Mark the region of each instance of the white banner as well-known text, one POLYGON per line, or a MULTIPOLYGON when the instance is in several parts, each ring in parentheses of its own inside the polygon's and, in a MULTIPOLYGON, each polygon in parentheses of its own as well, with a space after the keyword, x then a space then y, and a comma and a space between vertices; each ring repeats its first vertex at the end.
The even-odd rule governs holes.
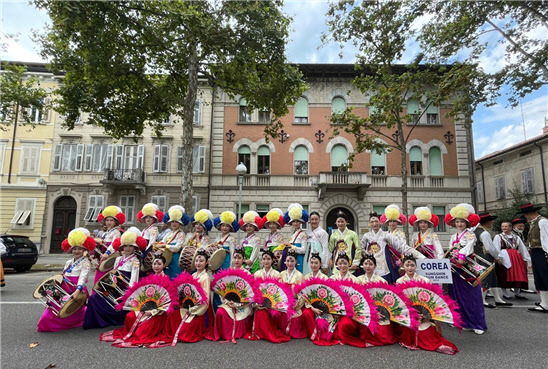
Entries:
POLYGON ((429 278, 432 283, 445 284, 452 284, 452 278, 451 267, 449 259, 417 259, 417 268, 416 273, 422 276, 429 278))

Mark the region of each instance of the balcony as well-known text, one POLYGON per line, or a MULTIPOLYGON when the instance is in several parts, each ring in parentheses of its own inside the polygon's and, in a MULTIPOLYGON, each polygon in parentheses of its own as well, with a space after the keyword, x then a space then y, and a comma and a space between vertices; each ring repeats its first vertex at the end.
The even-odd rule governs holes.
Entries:
POLYGON ((337 191, 356 191, 359 199, 361 200, 365 195, 366 189, 371 185, 371 181, 366 172, 344 172, 319 172, 319 177, 317 186, 318 190, 319 199, 323 198, 326 192, 334 190, 337 191))
POLYGON ((132 187, 140 190, 144 195, 145 189, 145 185, 146 173, 141 169, 107 169, 105 171, 104 178, 100 182, 106 185, 114 186, 127 187, 132 187))

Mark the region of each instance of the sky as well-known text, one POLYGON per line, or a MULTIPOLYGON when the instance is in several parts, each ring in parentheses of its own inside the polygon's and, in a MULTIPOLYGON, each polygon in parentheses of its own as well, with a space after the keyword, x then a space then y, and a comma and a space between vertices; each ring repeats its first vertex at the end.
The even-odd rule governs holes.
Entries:
MULTIPOLYGON (((497 104, 491 107, 479 106, 473 116, 474 148, 476 159, 541 134, 542 133, 545 117, 548 117, 548 85, 525 97, 517 108, 511 109, 502 97, 497 104)), ((322 46, 320 38, 323 32, 326 32, 325 16, 328 6, 327 1, 308 1, 286 0, 285 12, 293 18, 290 41, 287 47, 288 60, 297 63, 353 63, 355 59, 356 49, 352 47, 345 47, 342 51, 342 58, 338 57, 341 50, 338 44, 331 43, 322 46)), ((41 31, 49 21, 48 16, 22 0, 0 0, 1 34, 17 34, 17 40, 6 39, 4 36, 0 41, 1 60, 32 62, 45 62, 39 55, 38 47, 32 40, 32 31, 41 31)), ((495 43, 481 55, 480 66, 488 72, 492 72, 504 66, 504 47, 495 43)), ((415 42, 410 42, 401 62, 410 62, 419 48, 415 42)), ((485 41, 492 41, 491 37, 497 37, 494 32, 485 34, 485 41)), ((546 31, 537 29, 536 33, 546 31)))

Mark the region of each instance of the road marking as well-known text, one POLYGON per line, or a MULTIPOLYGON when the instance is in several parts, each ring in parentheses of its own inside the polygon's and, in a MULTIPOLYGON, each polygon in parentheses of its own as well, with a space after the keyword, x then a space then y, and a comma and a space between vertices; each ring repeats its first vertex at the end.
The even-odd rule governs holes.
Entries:
POLYGON ((39 301, 0 301, 0 304, 43 304, 39 301))

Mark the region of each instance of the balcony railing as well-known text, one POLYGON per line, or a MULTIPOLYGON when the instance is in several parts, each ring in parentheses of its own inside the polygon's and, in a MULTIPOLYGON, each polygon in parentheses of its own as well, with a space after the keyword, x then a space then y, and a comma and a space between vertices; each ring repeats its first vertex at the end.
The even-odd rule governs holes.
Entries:
POLYGON ((144 183, 145 181, 146 173, 141 169, 106 169, 105 172, 105 178, 100 182, 112 184, 117 183, 123 184, 128 183, 126 184, 144 183))
POLYGON ((322 185, 371 185, 365 172, 342 172, 319 172, 319 184, 322 185))

